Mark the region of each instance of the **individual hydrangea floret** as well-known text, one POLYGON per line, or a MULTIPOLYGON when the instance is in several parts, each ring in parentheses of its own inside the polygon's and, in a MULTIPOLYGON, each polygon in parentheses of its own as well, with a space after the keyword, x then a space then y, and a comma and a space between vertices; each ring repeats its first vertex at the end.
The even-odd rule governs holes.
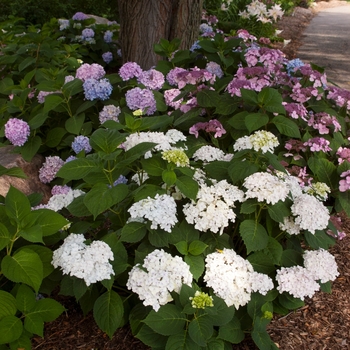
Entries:
POLYGON ((230 161, 234 155, 230 154, 225 154, 221 149, 208 145, 199 148, 193 155, 194 160, 197 161, 199 160, 204 162, 221 161, 230 161))
POLYGON ((299 298, 304 301, 305 297, 313 297, 316 291, 320 290, 320 285, 316 282, 312 275, 305 267, 299 266, 295 266, 291 267, 283 267, 279 270, 277 270, 276 280, 278 284, 277 289, 281 293, 286 292, 290 294, 295 298, 299 298))
POLYGON ((117 122, 119 121, 118 116, 120 115, 121 111, 120 107, 118 106, 112 105, 108 105, 103 107, 102 111, 100 111, 99 116, 99 120, 101 124, 109 120, 112 120, 117 122))
POLYGON ((92 101, 96 99, 105 100, 109 99, 110 96, 112 92, 113 88, 111 84, 108 79, 104 78, 99 80, 93 79, 86 79, 83 84, 85 98, 88 100, 92 101))
POLYGON ((208 294, 204 292, 196 291, 194 295, 194 297, 190 297, 189 300, 191 301, 191 305, 193 308, 197 308, 204 309, 208 307, 213 307, 214 305, 213 301, 213 297, 209 296, 208 294))
POLYGON ((93 79, 98 80, 105 76, 106 73, 104 69, 101 65, 94 63, 90 65, 91 64, 84 63, 77 69, 76 74, 76 78, 80 79, 84 82, 88 79, 93 79))
POLYGON ((300 226, 302 230, 307 230, 313 234, 314 234, 316 230, 322 230, 327 228, 330 217, 328 209, 324 205, 323 203, 313 196, 308 194, 304 193, 294 199, 294 201, 291 207, 291 211, 295 218, 295 223, 300 226))
POLYGON ((174 164, 178 167, 184 167, 189 166, 189 159, 185 152, 181 149, 170 149, 172 150, 167 150, 162 152, 162 158, 170 163, 174 164))
POLYGON ((188 223, 194 224, 196 229, 203 232, 209 230, 214 233, 222 234, 224 229, 229 225, 229 221, 235 222, 236 215, 233 209, 235 206, 234 202, 238 201, 242 202, 245 194, 237 187, 228 183, 225 179, 213 185, 209 186, 202 184, 197 194, 196 200, 186 204, 183 208, 183 212, 188 223))
POLYGON ((149 197, 145 199, 139 201, 133 204, 128 210, 132 218, 143 218, 148 219, 151 223, 151 229, 157 229, 159 225, 159 227, 165 231, 170 232, 174 226, 178 221, 176 214, 177 207, 174 198, 166 194, 162 195, 157 194, 154 198, 149 197))
POLYGON ((134 89, 128 90, 125 97, 126 97, 126 101, 127 105, 130 109, 134 111, 140 109, 148 115, 151 115, 155 113, 156 109, 156 101, 154 95, 152 91, 148 89, 142 89, 138 87, 135 87, 134 89))
POLYGON ((11 118, 6 122, 5 127, 5 137, 15 146, 23 146, 27 141, 30 134, 30 128, 27 122, 17 118, 11 118))
POLYGON ((273 282, 269 276, 255 272, 250 262, 238 255, 234 250, 225 248, 224 250, 215 252, 208 255, 205 260, 205 269, 204 281, 208 287, 213 288, 215 294, 219 297, 223 299, 228 306, 234 305, 236 309, 247 304, 250 300, 252 292, 258 292, 264 295, 273 288, 273 282))
POLYGON ((84 150, 86 152, 84 153, 88 153, 91 152, 92 148, 89 142, 89 138, 86 136, 78 135, 80 136, 76 136, 73 141, 71 146, 74 152, 77 154, 84 150))
POLYGON ((139 296, 145 306, 150 305, 157 312, 162 305, 164 305, 173 300, 173 299, 170 293, 175 292, 179 294, 182 286, 184 284, 191 286, 193 278, 188 265, 178 256, 174 257, 162 250, 155 250, 146 256, 142 265, 139 264, 135 265, 129 273, 129 278, 126 285, 129 290, 131 290, 139 296))
POLYGON ((327 251, 321 248, 317 250, 311 250, 305 251, 303 255, 304 261, 304 266, 317 282, 319 279, 321 283, 325 283, 330 281, 334 281, 339 275, 336 261, 333 255, 332 255, 327 251))
POLYGON ((56 156, 49 156, 45 158, 45 161, 39 171, 39 178, 42 183, 48 183, 50 182, 55 178, 58 171, 64 164, 65 163, 60 157, 56 156))
POLYGON ((103 52, 102 57, 103 61, 108 64, 113 61, 113 56, 112 52, 109 51, 104 53, 103 52))
POLYGON ((142 84, 146 87, 152 90, 159 90, 163 85, 165 81, 164 74, 154 69, 151 69, 147 71, 143 71, 137 78, 138 83, 142 84))
POLYGON ((125 81, 129 80, 135 77, 137 78, 141 75, 143 71, 140 66, 137 63, 133 62, 125 62, 127 63, 123 64, 119 70, 119 74, 121 78, 125 81))
POLYGON ((94 241, 89 245, 84 244, 85 238, 83 234, 76 234, 72 233, 66 238, 61 246, 53 252, 52 265, 56 268, 60 267, 63 273, 72 276, 79 278, 84 280, 87 286, 102 280, 109 280, 114 273, 113 268, 109 261, 113 261, 114 259, 113 252, 107 243, 98 240, 94 241))
POLYGON ((281 180, 278 177, 266 172, 257 172, 245 178, 243 185, 247 190, 245 194, 245 198, 256 198, 260 202, 264 202, 264 201, 268 204, 276 204, 279 200, 283 201, 287 198, 289 193, 289 189, 287 185, 281 180))

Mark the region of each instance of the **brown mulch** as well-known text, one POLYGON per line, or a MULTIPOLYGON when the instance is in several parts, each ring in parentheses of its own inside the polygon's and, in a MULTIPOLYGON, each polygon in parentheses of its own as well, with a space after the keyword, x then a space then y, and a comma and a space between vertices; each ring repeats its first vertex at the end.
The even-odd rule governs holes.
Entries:
MULTIPOLYGON (((346 229, 349 235, 337 243, 330 251, 335 257, 338 264, 340 275, 333 284, 331 294, 319 292, 311 299, 306 300, 305 306, 283 317, 276 316, 269 326, 269 334, 280 350, 343 350, 350 349, 350 225, 346 229)), ((33 337, 32 348, 38 350, 75 350, 79 349, 88 350, 149 350, 149 348, 133 337, 129 328, 125 327, 117 330, 111 339, 101 331, 95 323, 91 313, 84 317, 79 309, 71 298, 60 298, 67 311, 56 320, 45 325, 45 338, 33 337)), ((328 2, 322 1, 317 3, 314 9, 297 8, 293 16, 285 17, 278 25, 279 29, 283 30, 281 37, 292 42, 283 48, 283 43, 274 44, 275 48, 281 49, 289 59, 296 58, 298 48, 302 45, 303 32, 313 17, 323 8, 345 5, 346 1, 333 0, 328 2)), ((238 350, 254 350, 258 348, 248 339, 232 348, 238 350)))

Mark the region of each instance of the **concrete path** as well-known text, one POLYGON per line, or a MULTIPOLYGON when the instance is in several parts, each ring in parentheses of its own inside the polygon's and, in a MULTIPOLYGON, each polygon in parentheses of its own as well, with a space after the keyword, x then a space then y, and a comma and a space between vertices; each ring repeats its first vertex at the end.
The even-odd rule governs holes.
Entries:
POLYGON ((345 89, 350 90, 350 3, 348 5, 326 9, 320 12, 313 19, 303 34, 303 45, 299 48, 297 56, 306 63, 313 63, 324 68, 327 75, 328 81, 334 83, 340 87, 345 89))

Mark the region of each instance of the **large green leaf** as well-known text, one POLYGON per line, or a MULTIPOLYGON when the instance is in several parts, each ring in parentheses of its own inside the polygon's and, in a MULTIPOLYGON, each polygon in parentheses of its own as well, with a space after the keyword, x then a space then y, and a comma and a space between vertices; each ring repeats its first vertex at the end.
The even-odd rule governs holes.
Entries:
POLYGON ((99 170, 99 167, 96 161, 86 158, 78 158, 80 159, 76 159, 64 164, 59 170, 55 176, 63 178, 67 181, 74 180, 79 180, 83 178, 88 174, 93 171, 95 171, 99 170))
POLYGON ((202 315, 195 317, 189 324, 188 330, 191 338, 195 343, 203 347, 207 345, 208 338, 209 339, 210 339, 214 331, 212 322, 209 315, 202 315))
POLYGON ((51 210, 47 209, 38 209, 31 212, 30 216, 35 220, 35 224, 39 225, 41 227, 43 236, 49 236, 56 233, 69 223, 62 215, 51 210))
POLYGON ((34 313, 28 313, 25 318, 24 323, 24 327, 28 332, 39 335, 41 337, 45 336, 44 335, 44 323, 43 319, 40 314, 34 313))
POLYGON ((214 306, 207 311, 211 313, 210 314, 211 320, 214 326, 222 326, 228 323, 233 319, 235 312, 235 308, 233 305, 229 307, 226 304, 223 299, 219 298, 214 295, 213 298, 213 302, 214 306), (213 313, 212 311, 213 308, 213 313))
POLYGON ((330 161, 328 159, 315 157, 311 157, 308 161, 308 165, 313 172, 316 176, 318 180, 325 183, 333 189, 338 189, 339 183, 338 185, 337 167, 330 161))
POLYGON ((285 109, 283 105, 282 106, 283 99, 282 95, 275 89, 267 87, 262 89, 263 90, 259 92, 258 97, 258 101, 260 106, 264 109, 270 112, 274 113, 278 113, 285 114, 285 109))
POLYGON ((16 340, 21 336, 23 329, 23 325, 20 319, 12 315, 8 316, 6 316, 0 320, 0 344, 5 344, 10 343, 16 340))
POLYGON ((127 186, 124 184, 119 184, 110 188, 106 184, 98 183, 92 187, 92 188, 84 197, 83 201, 89 211, 93 214, 94 218, 105 211, 110 208, 114 205, 122 201, 127 195, 129 191, 127 186))
POLYGON ((208 90, 202 90, 197 93, 197 101, 199 106, 204 107, 215 107, 219 105, 219 100, 220 102, 219 95, 216 91, 208 90))
POLYGON ((191 178, 187 176, 179 176, 176 180, 176 185, 179 189, 182 194, 191 199, 195 200, 198 192, 199 187, 197 182, 191 178))
POLYGON ((0 251, 5 247, 11 242, 11 238, 10 234, 7 229, 6 226, 1 223, 0 224, 0 251))
POLYGON ((268 274, 272 273, 275 269, 274 263, 271 257, 263 252, 259 251, 260 252, 254 252, 253 254, 249 255, 247 259, 252 265, 254 269, 254 271, 261 273, 268 274))
POLYGON ((135 243, 140 241, 143 239, 147 232, 147 228, 146 228, 145 224, 138 222, 129 222, 123 226, 121 234, 121 241, 129 243, 135 243))
POLYGON ((316 230, 314 234, 307 232, 306 231, 304 235, 307 242, 310 246, 312 248, 316 250, 322 248, 326 250, 327 250, 332 246, 335 244, 335 239, 324 232, 325 231, 316 230))
POLYGON ((153 309, 144 320, 144 323, 156 332, 162 335, 167 336, 174 335, 181 332, 184 328, 187 320, 185 316, 178 307, 172 304, 163 305, 156 313, 153 309))
POLYGON ((230 322, 224 325, 219 328, 218 338, 229 342, 233 344, 238 344, 243 340, 245 336, 243 331, 242 331, 240 322, 238 318, 234 317, 230 322))
POLYGON ((260 113, 255 113, 251 114, 248 114, 245 118, 245 124, 250 134, 253 131, 257 130, 264 126, 269 122, 269 118, 266 114, 260 113))
POLYGON ((120 325, 122 321, 124 310, 122 299, 120 297, 116 292, 110 290, 101 295, 96 301, 94 305, 93 312, 94 318, 97 324, 103 332, 104 331, 112 339, 113 334, 120 325))
POLYGON ((189 335, 187 331, 184 330, 178 334, 172 335, 168 338, 168 340, 166 344, 165 350, 199 350, 203 349, 203 348, 194 342, 189 335))
POLYGON ((166 167, 166 161, 159 157, 155 156, 150 158, 141 160, 142 168, 146 173, 152 176, 161 176, 163 172, 166 167))
POLYGON ((9 169, 5 167, 0 164, 0 176, 4 175, 16 177, 21 178, 27 178, 27 176, 23 171, 21 168, 17 167, 9 168, 9 169))
POLYGON ((65 125, 65 130, 70 133, 75 135, 79 135, 82 127, 85 121, 85 117, 84 114, 82 115, 80 115, 72 117, 66 120, 65 125))
POLYGON ((267 247, 268 241, 268 235, 264 227, 260 224, 253 220, 244 220, 240 225, 239 231, 242 238, 246 246, 248 254, 253 251, 258 251, 263 249, 267 247))
POLYGON ((189 254, 184 257, 185 262, 190 266, 190 271, 192 274, 194 279, 197 280, 198 280, 203 273, 205 268, 204 259, 202 255, 198 255, 196 256, 189 254))
POLYGON ((274 117, 271 122, 276 125, 277 128, 280 133, 287 136, 300 139, 301 138, 300 131, 298 126, 294 121, 289 119, 289 118, 279 115, 275 117, 274 117))
POLYGON ((32 250, 27 248, 25 248, 15 253, 13 256, 6 255, 2 260, 1 265, 2 271, 5 277, 14 282, 19 283, 24 283, 31 286, 37 293, 42 282, 43 276, 43 265, 39 255, 32 250))
POLYGON ((61 142, 64 136, 67 133, 65 129, 61 127, 55 127, 57 128, 50 129, 47 134, 46 139, 46 146, 52 148, 57 147, 61 142))
POLYGON ((21 148, 21 154, 24 160, 25 160, 28 162, 30 162, 35 155, 37 154, 40 147, 42 143, 42 139, 38 136, 33 136, 35 137, 31 137, 21 148))
POLYGON ((98 129, 91 135, 90 142, 90 143, 93 149, 97 151, 102 151, 108 154, 113 153, 120 145, 124 140, 125 139, 125 135, 119 133, 119 131, 114 129, 113 130, 105 129, 98 129))
POLYGON ((31 288, 24 284, 21 284, 18 289, 16 296, 15 302, 18 309, 20 312, 25 313, 34 308, 34 307, 36 303, 36 299, 34 291, 31 288))
POLYGON ((1 290, 0 291, 0 321, 3 317, 12 315, 13 316, 16 314, 17 310, 16 300, 13 296, 13 295, 5 291, 1 290))
POLYGON ((41 316, 44 322, 49 322, 53 321, 61 315, 65 310, 65 308, 57 301, 53 299, 47 298, 37 300, 35 305, 30 311, 27 315, 32 314, 36 314, 41 316))
POLYGON ((31 208, 30 203, 27 197, 20 191, 14 187, 11 186, 7 194, 5 201, 5 206, 7 215, 11 218, 16 220, 17 223, 19 223, 31 212, 31 208))
POLYGON ((53 110, 62 103, 64 102, 62 95, 54 94, 50 94, 45 97, 44 108, 44 112, 46 113, 52 110, 53 110))

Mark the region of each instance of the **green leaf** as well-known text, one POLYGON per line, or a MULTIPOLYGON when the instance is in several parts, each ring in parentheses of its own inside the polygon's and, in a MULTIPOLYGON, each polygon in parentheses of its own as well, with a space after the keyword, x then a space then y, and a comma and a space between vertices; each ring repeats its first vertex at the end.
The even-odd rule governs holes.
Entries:
POLYGON ((75 79, 63 85, 62 90, 63 94, 65 95, 67 99, 72 96, 78 93, 83 91, 83 84, 82 80, 78 79, 75 79))
POLYGON ((271 350, 271 347, 273 343, 269 335, 265 329, 265 331, 257 330, 254 329, 251 334, 253 340, 260 350, 271 350))
POLYGON ((285 114, 285 109, 283 105, 282 106, 283 99, 282 95, 275 89, 267 87, 265 88, 264 88, 259 92, 258 97, 258 101, 261 107, 270 112, 274 113, 278 113, 285 114))
POLYGON ((258 165, 254 164, 253 164, 246 160, 244 161, 240 159, 233 159, 229 164, 228 168, 228 172, 233 184, 235 184, 239 181, 253 174, 254 173, 259 171, 258 165))
POLYGON ((66 120, 65 125, 65 130, 70 133, 75 135, 79 135, 82 127, 85 121, 85 116, 83 115, 79 115, 70 118, 66 120))
POLYGON ((86 206, 95 218, 100 214, 110 208, 114 205, 122 201, 127 195, 129 191, 127 186, 124 184, 119 184, 110 188, 106 184, 96 183, 92 188, 84 197, 83 201, 86 206))
POLYGON ((5 167, 0 164, 0 176, 4 175, 16 177, 26 179, 27 177, 27 176, 23 171, 22 169, 18 167, 14 167, 10 168, 9 169, 5 167))
POLYGON ((89 210, 87 208, 84 203, 84 199, 85 195, 80 195, 80 196, 75 198, 72 203, 67 206, 68 211, 74 216, 79 217, 86 217, 91 216, 91 214, 89 210))
POLYGON ((30 162, 35 155, 37 154, 42 142, 41 138, 38 136, 37 136, 30 138, 21 148, 21 154, 24 160, 25 160, 28 162, 30 162))
POLYGON ((219 95, 216 91, 210 90, 202 90, 197 93, 197 101, 199 106, 204 107, 215 107, 219 105, 219 95))
POLYGON ((266 255, 270 256, 272 260, 275 265, 280 265, 281 257, 282 257, 283 249, 282 245, 275 239, 274 238, 269 236, 269 238, 267 246, 263 251, 266 255))
POLYGON ((241 95, 244 103, 253 106, 257 106, 258 104, 258 96, 256 92, 254 91, 242 88, 241 91, 241 95))
POLYGON ((30 309, 30 314, 37 314, 41 316, 44 322, 49 322, 53 321, 60 316, 65 309, 59 302, 53 299, 48 298, 44 298, 37 301, 35 306, 31 311, 30 309))
POLYGON ((208 246, 208 245, 201 241, 197 240, 196 240, 192 242, 191 242, 188 249, 188 253, 189 253, 195 256, 202 254, 208 246))
POLYGON ((175 245, 179 253, 183 255, 188 255, 188 243, 185 241, 182 241, 175 243, 175 245))
POLYGON ((287 250, 283 250, 281 258, 280 265, 284 267, 291 267, 297 265, 303 265, 303 260, 302 255, 298 252, 294 250, 290 249, 285 249, 287 250))
POLYGON ((35 294, 31 288, 24 284, 21 284, 18 289, 16 296, 15 302, 16 302, 17 309, 23 313, 28 313, 26 312, 30 310, 35 307, 36 301, 35 294))
POLYGON ((198 192, 199 187, 197 182, 191 178, 186 176, 179 176, 176 181, 176 185, 179 189, 182 194, 191 199, 195 200, 198 192))
POLYGON ((188 332, 184 330, 178 334, 172 335, 168 338, 168 340, 166 344, 165 350, 199 350, 203 349, 203 348, 194 342, 189 336, 188 332))
POLYGON ((184 258, 185 262, 190 266, 190 271, 192 274, 194 279, 197 280, 200 278, 204 271, 205 266, 204 262, 204 258, 200 255, 196 256, 190 255, 186 255, 184 258))
POLYGON ((118 148, 125 139, 125 135, 120 134, 118 130, 101 129, 97 129, 91 136, 90 140, 90 144, 94 150, 98 151, 102 151, 108 154, 110 154, 117 150, 118 148))
POLYGON ((121 234, 121 241, 129 243, 135 243, 141 241, 145 236, 147 232, 147 228, 146 228, 145 224, 138 222, 129 222, 123 226, 121 234))
POLYGON ((187 320, 178 308, 175 305, 169 304, 164 305, 156 312, 152 309, 144 321, 144 323, 148 326, 154 331, 162 335, 167 336, 174 335, 181 332, 184 328, 187 320))
POLYGON ((3 317, 8 316, 13 316, 16 314, 17 310, 16 300, 13 296, 13 295, 5 291, 1 290, 0 291, 0 321, 3 317))
POLYGON ((339 185, 338 186, 337 166, 327 159, 323 158, 311 157, 308 161, 308 165, 313 172, 317 177, 319 181, 326 183, 329 187, 333 189, 337 189, 339 185))
POLYGON ((215 113, 217 114, 227 116, 225 115, 230 115, 235 112, 239 105, 239 102, 228 93, 224 93, 224 94, 219 96, 220 99, 218 105, 217 103, 215 113))
POLYGON ((345 192, 340 192, 338 197, 336 200, 336 204, 340 205, 341 208, 337 209, 337 212, 340 212, 342 208, 346 213, 349 218, 350 216, 350 192, 348 191, 345 192))
POLYGON ((2 271, 5 277, 14 282, 19 283, 24 283, 31 286, 37 293, 42 282, 43 276, 43 265, 41 260, 38 254, 27 248, 25 248, 15 253, 13 256, 6 255, 2 260, 1 265, 2 271))
POLYGON ((260 224, 253 220, 244 220, 240 225, 239 231, 244 242, 246 246, 248 254, 253 251, 258 251, 263 249, 267 247, 268 241, 268 235, 264 227, 260 224))
POLYGON ((23 238, 29 242, 34 243, 43 243, 43 237, 41 227, 38 225, 32 225, 34 226, 27 227, 23 229, 18 232, 18 235, 23 238))
POLYGON ((163 172, 163 171, 166 167, 166 161, 165 161, 159 157, 154 156, 150 158, 141 160, 142 168, 146 173, 152 176, 161 176, 163 172))
POLYGON ((84 280, 79 278, 74 278, 73 281, 73 292, 75 297, 77 301, 85 294, 88 289, 88 288, 84 280))
POLYGON ((164 247, 168 247, 169 242, 169 238, 168 233, 165 233, 164 230, 160 229, 151 229, 153 230, 149 230, 148 239, 151 245, 152 245, 155 247, 161 248, 164 247))
POLYGON ((39 335, 41 337, 45 336, 44 335, 44 323, 43 318, 38 314, 34 313, 30 313, 26 315, 24 322, 24 327, 28 332, 39 335))
POLYGON ((269 274, 276 270, 275 269, 274 263, 271 257, 263 252, 254 252, 254 253, 248 256, 247 259, 252 265, 255 271, 260 273, 269 274))
POLYGON ((5 226, 1 223, 0 224, 0 251, 5 247, 11 242, 11 238, 10 234, 5 226))
POLYGON ((226 161, 213 161, 206 164, 205 163, 204 167, 208 177, 214 178, 218 181, 225 180, 227 180, 228 176, 228 164, 230 164, 226 161))
POLYGON ((51 210, 47 209, 38 209, 31 212, 30 216, 35 218, 35 223, 41 227, 43 236, 48 236, 52 235, 56 233, 69 223, 62 215, 51 210))
POLYGON ((56 94, 50 94, 45 97, 44 108, 44 113, 48 113, 49 111, 53 110, 62 103, 64 102, 64 100, 60 95, 56 94))
POLYGON ((23 329, 23 325, 20 319, 12 315, 8 316, 6 316, 0 320, 0 344, 5 344, 10 343, 16 340, 21 336, 23 329))
POLYGON ((291 214, 290 209, 286 206, 285 202, 279 201, 278 202, 272 205, 267 205, 268 212, 270 216, 274 221, 279 222, 283 222, 284 218, 289 216, 291 214))
POLYGON ((229 323, 233 318, 235 313, 235 308, 233 305, 229 307, 226 304, 223 299, 219 298, 214 295, 213 298, 214 309, 211 313, 212 308, 209 309, 208 312, 210 311, 210 317, 212 322, 214 326, 222 326, 229 323))
POLYGON ((238 318, 234 317, 230 322, 224 325, 219 328, 218 338, 224 340, 233 344, 239 344, 245 337, 244 332, 242 331, 240 322, 238 318))
POLYGON ((151 328, 144 324, 141 327, 137 334, 134 336, 145 344, 153 349, 161 350, 165 348, 166 344, 168 338, 159 334, 151 329, 151 328))
POLYGON ((74 180, 79 180, 83 178, 91 172, 94 171, 98 170, 99 168, 95 160, 84 158, 78 158, 80 159, 76 159, 64 164, 59 170, 55 176, 63 178, 67 181, 74 180))
POLYGON ((25 69, 29 66, 36 62, 36 58, 34 57, 28 57, 26 58, 22 61, 21 62, 18 66, 18 68, 19 72, 23 71, 25 69))
POLYGON ((100 329, 106 333, 112 339, 113 334, 120 325, 123 319, 124 309, 122 300, 116 292, 112 291, 107 291, 99 297, 96 301, 94 305, 93 312, 94 318, 96 322, 100 329))
POLYGON ((177 177, 174 171, 173 170, 169 170, 165 169, 162 173, 162 179, 166 185, 171 186, 175 184, 177 179, 177 177))
POLYGON ((54 148, 58 146, 62 140, 65 134, 66 136, 66 131, 64 128, 60 127, 55 127, 57 128, 50 129, 47 134, 46 139, 46 146, 52 148, 54 148))
POLYGON ((210 319, 210 316, 206 315, 202 315, 204 316, 198 316, 192 320, 189 324, 188 328, 189 334, 192 340, 197 344, 203 347, 207 345, 207 340, 210 339, 214 331, 212 323, 210 319))
POLYGON ((254 199, 247 199, 242 203, 240 211, 241 214, 250 214, 254 213, 259 205, 259 203, 254 199))
POLYGON ((316 230, 314 234, 311 233, 307 231, 304 234, 306 240, 310 247, 316 250, 320 248, 327 250, 332 246, 335 244, 335 239, 324 232, 325 231, 316 230))
POLYGON ((7 194, 5 201, 5 206, 7 215, 11 218, 16 220, 17 223, 19 223, 31 212, 31 208, 30 203, 27 197, 20 191, 14 187, 11 186, 7 194))
POLYGON ((250 134, 253 131, 257 130, 263 126, 264 126, 269 122, 269 118, 266 114, 260 113, 256 113, 252 114, 248 114, 245 118, 245 124, 250 134))
POLYGON ((325 283, 323 283, 319 282, 321 289, 321 291, 326 293, 331 294, 332 290, 332 285, 330 281, 329 281, 325 283))
POLYGON ((279 115, 275 117, 274 117, 271 122, 275 125, 280 133, 289 137, 300 139, 301 137, 299 128, 297 124, 293 121, 286 117, 279 115))
POLYGON ((288 293, 284 292, 284 293, 279 295, 278 298, 278 300, 281 305, 289 310, 294 310, 299 309, 299 308, 304 306, 306 304, 301 299, 297 298, 295 298, 288 293))

